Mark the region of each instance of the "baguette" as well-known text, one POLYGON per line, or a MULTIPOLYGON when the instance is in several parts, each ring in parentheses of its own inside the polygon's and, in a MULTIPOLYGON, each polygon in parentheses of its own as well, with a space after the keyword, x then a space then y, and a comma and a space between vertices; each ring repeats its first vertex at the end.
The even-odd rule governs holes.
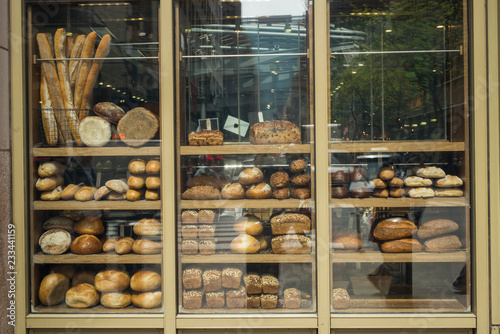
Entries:
MULTIPOLYGON (((64 104, 60 89, 59 80, 57 74, 57 69, 54 61, 41 61, 41 67, 46 80, 47 86, 52 104, 55 109, 55 115, 61 135, 61 142, 65 143, 72 140, 71 133, 68 127, 63 125, 67 123, 66 115, 64 112, 64 104)), ((41 59, 53 59, 52 49, 47 34, 43 33, 37 33, 37 41, 41 59)))
MULTIPOLYGON (((88 110, 90 107, 93 89, 98 77, 98 75, 101 69, 103 61, 98 59, 93 61, 85 86, 84 90, 80 109, 88 110)), ((104 35, 96 51, 95 58, 105 58, 109 54, 111 45, 111 36, 108 34, 104 35)))
POLYGON ((45 77, 42 72, 41 81, 40 91, 41 103, 41 110, 42 122, 46 140, 49 146, 56 146, 58 142, 58 131, 57 124, 48 89, 45 77))
POLYGON ((66 39, 65 48, 66 52, 64 56, 67 58, 70 58, 71 53, 75 40, 75 39, 73 35, 74 34, 68 33, 66 37, 66 39))
MULTIPOLYGON (((84 90, 87 78, 89 74, 91 66, 91 60, 81 60, 81 64, 80 69, 76 77, 74 96, 75 96, 75 102, 74 104, 76 109, 81 109, 81 104, 84 90)), ((96 37, 97 36, 95 32, 92 32, 87 35, 82 48, 81 58, 90 58, 93 56, 94 52, 96 37)), ((78 114, 80 121, 86 116, 86 112, 78 114)))
MULTIPOLYGON (((80 58, 83 48, 83 43, 84 45, 86 35, 78 35, 75 41, 69 57, 72 58, 80 58)), ((79 68, 80 63, 81 65, 81 60, 70 60, 69 63, 68 70, 69 68, 69 73, 70 83, 72 91, 74 91, 75 84, 77 71, 79 68)))

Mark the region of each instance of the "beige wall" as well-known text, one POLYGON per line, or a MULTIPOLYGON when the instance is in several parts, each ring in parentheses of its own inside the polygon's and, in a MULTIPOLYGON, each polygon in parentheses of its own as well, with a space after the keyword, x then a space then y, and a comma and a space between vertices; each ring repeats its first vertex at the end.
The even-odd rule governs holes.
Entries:
MULTIPOLYGON (((8 223, 12 222, 11 197, 11 155, 10 132, 10 99, 9 60, 9 0, 0 0, 0 189, 3 189, 0 193, 0 235, 2 239, 0 243, 0 252, 1 256, 0 263, 0 271, 4 277, 3 273, 8 272, 7 267, 7 245, 5 242, 7 239, 7 227, 8 223)), ((0 285, 0 314, 4 314, 3 310, 7 309, 9 301, 7 297, 8 291, 8 285, 3 282, 0 285)), ((8 319, 2 315, 0 322, 0 333, 14 333, 13 328, 7 324, 8 319)))

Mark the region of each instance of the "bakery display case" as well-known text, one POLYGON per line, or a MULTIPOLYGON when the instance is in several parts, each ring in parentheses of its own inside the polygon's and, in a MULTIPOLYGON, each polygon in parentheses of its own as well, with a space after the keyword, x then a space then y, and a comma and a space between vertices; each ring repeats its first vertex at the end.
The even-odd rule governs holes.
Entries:
POLYGON ((27 36, 27 57, 29 149, 29 176, 30 304, 32 313, 162 313, 162 221, 160 191, 160 137, 159 120, 158 1, 56 4, 52 6, 29 0, 26 4, 27 36))
POLYGON ((177 166, 177 209, 178 313, 310 313, 316 311, 314 168, 314 112, 311 102, 312 65, 307 55, 311 47, 309 24, 312 6, 299 1, 274 0, 260 3, 215 1, 180 1, 175 4, 177 46, 177 80, 179 89, 176 114, 177 166))
POLYGON ((330 35, 335 37, 331 42, 329 152, 330 194, 332 313, 381 313, 388 312, 424 313, 471 312, 471 237, 469 135, 467 104, 468 95, 466 7, 462 1, 414 3, 390 1, 383 4, 351 1, 347 3, 332 1, 330 5, 330 35))

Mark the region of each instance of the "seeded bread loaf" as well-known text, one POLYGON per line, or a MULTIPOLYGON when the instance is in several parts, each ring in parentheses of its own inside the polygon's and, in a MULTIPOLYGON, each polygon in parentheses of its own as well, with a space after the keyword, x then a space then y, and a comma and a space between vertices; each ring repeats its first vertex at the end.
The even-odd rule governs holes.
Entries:
POLYGON ((288 121, 271 120, 273 121, 266 121, 254 124, 250 129, 249 134, 250 142, 253 144, 272 144, 295 143, 301 143, 301 134, 298 126, 288 121))

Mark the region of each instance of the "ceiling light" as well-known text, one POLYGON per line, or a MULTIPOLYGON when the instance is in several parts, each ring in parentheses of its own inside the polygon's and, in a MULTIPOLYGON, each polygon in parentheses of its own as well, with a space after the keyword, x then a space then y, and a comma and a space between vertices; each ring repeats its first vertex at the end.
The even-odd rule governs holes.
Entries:
POLYGON ((419 124, 421 125, 427 125, 427 122, 424 121, 419 124))
POLYGON ((431 122, 437 122, 437 119, 434 118, 429 121, 431 122))

